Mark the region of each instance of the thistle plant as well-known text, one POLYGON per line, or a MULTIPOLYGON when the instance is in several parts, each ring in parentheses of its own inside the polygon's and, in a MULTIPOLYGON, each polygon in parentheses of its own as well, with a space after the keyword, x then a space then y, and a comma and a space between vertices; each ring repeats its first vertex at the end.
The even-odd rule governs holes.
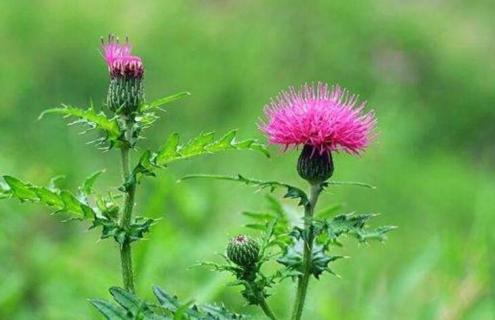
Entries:
POLYGON ((127 40, 122 44, 115 36, 110 36, 102 42, 101 51, 108 68, 109 82, 106 103, 98 110, 94 107, 82 108, 66 105, 46 110, 40 117, 50 114, 59 114, 67 118, 76 119, 70 123, 83 125, 86 132, 93 128, 101 132, 101 136, 92 142, 105 151, 116 150, 120 152, 121 162, 122 184, 117 188, 113 188, 102 194, 95 193, 94 184, 103 171, 99 171, 89 176, 75 192, 60 188, 57 179, 53 179, 47 186, 36 185, 11 176, 5 175, 0 183, 0 199, 17 199, 23 202, 33 202, 48 206, 55 212, 67 215, 69 219, 89 222, 90 229, 101 228, 101 239, 111 238, 115 240, 119 248, 123 289, 114 286, 109 290, 118 305, 101 300, 92 301, 107 319, 208 319, 239 319, 240 316, 230 312, 221 306, 208 305, 198 306, 180 303, 176 298, 157 287, 153 289, 159 303, 155 305, 144 302, 135 295, 136 287, 133 273, 132 258, 132 244, 142 239, 156 223, 155 219, 138 216, 134 213, 136 192, 142 178, 156 175, 158 169, 166 168, 174 162, 200 156, 231 150, 249 150, 268 154, 264 146, 253 139, 238 141, 236 130, 232 130, 217 139, 213 132, 203 133, 182 144, 178 133, 170 134, 163 145, 155 151, 151 150, 138 151, 137 146, 146 129, 155 124, 159 118, 157 113, 166 105, 190 94, 185 91, 150 102, 145 102, 144 87, 145 70, 142 58, 133 54, 131 45, 127 40), (141 153, 135 162, 131 161, 137 152, 141 153))
POLYGON ((344 185, 354 185, 369 188, 375 187, 364 183, 335 181, 331 179, 335 170, 333 155, 340 152, 356 155, 361 154, 375 137, 376 118, 373 112, 364 113, 365 103, 358 103, 357 97, 338 87, 330 88, 327 84, 319 83, 315 85, 305 85, 299 90, 292 88, 279 94, 265 109, 266 119, 260 122, 260 130, 267 135, 269 143, 280 145, 286 150, 301 149, 296 168, 297 174, 308 183, 309 193, 305 192, 300 188, 283 182, 253 179, 244 176, 194 175, 184 177, 183 180, 198 178, 209 178, 239 182, 272 192, 278 189, 285 189, 284 198, 296 199, 304 211, 299 222, 293 223, 289 220, 284 208, 276 199, 270 196, 270 211, 244 213, 255 222, 245 225, 261 233, 257 242, 246 235, 236 236, 228 245, 227 254, 223 256, 225 263, 206 262, 202 264, 218 271, 231 272, 237 280, 232 284, 244 287, 242 294, 248 304, 258 305, 269 319, 278 319, 267 303, 272 287, 283 280, 289 278, 297 282, 291 320, 301 320, 311 277, 319 279, 325 272, 335 274, 330 267, 332 262, 345 257, 332 254, 332 249, 335 245, 342 246, 340 240, 343 235, 353 236, 360 242, 366 242, 370 240, 384 240, 387 233, 396 227, 390 226, 369 228, 367 223, 376 214, 336 214, 339 207, 332 207, 317 213, 316 208, 320 195, 331 186, 344 185), (264 266, 269 262, 274 262, 280 267, 268 275, 264 266))

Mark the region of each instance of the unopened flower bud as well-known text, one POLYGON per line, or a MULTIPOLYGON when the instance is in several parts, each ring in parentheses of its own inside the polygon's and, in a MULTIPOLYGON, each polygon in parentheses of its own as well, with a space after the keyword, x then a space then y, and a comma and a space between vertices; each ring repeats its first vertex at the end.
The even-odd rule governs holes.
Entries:
POLYGON ((333 174, 334 168, 331 152, 326 150, 322 154, 314 147, 309 145, 305 145, 299 157, 297 165, 298 175, 312 184, 319 184, 324 182, 330 178, 333 174))
POLYGON ((227 250, 227 255, 230 260, 239 266, 246 268, 251 268, 258 262, 259 258, 259 253, 260 249, 257 242, 251 238, 245 235, 237 235, 236 237, 232 238, 228 245, 227 250))

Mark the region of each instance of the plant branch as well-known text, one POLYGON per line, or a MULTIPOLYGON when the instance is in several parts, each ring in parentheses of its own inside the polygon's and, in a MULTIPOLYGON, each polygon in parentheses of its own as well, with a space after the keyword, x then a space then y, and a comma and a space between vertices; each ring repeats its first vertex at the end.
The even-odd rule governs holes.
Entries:
POLYGON ((316 184, 311 186, 310 191, 309 203, 305 206, 304 221, 304 225, 307 236, 304 246, 303 263, 303 274, 299 277, 298 282, 295 302, 291 320, 301 320, 302 312, 304 307, 307 290, 311 273, 312 253, 314 238, 314 233, 311 222, 314 212, 315 207, 322 189, 322 184, 316 184))

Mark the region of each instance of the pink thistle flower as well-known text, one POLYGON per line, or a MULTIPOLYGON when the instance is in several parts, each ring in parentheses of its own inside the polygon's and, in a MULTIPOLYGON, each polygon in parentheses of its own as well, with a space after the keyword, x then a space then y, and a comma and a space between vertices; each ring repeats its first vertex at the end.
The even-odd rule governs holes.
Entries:
POLYGON ((102 37, 102 45, 101 50, 104 58, 107 64, 110 75, 112 78, 121 76, 123 77, 138 78, 142 78, 144 71, 143 63, 140 57, 131 54, 132 48, 127 39, 125 44, 120 44, 118 39, 112 35, 109 35, 106 43, 102 37))
POLYGON ((337 86, 330 89, 328 85, 323 83, 315 85, 305 85, 298 91, 292 87, 287 91, 283 91, 265 107, 265 114, 268 118, 266 122, 260 122, 260 128, 267 136, 270 143, 283 145, 285 148, 301 146, 310 146, 321 154, 332 152, 344 151, 350 154, 360 154, 369 144, 374 137, 374 129, 376 125, 376 119, 373 112, 362 113, 366 103, 358 103, 357 96, 351 94, 337 86))

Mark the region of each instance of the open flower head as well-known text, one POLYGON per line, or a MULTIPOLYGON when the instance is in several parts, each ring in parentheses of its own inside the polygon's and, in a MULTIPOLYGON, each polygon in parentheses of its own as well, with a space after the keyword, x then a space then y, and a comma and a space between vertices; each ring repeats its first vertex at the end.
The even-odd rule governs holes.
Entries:
POLYGON ((140 57, 132 55, 132 48, 127 39, 125 43, 121 44, 118 38, 110 34, 106 42, 102 39, 102 45, 101 50, 108 67, 109 72, 111 77, 119 77, 142 78, 144 71, 143 63, 140 57))
POLYGON ((373 112, 364 113, 365 103, 358 103, 357 96, 351 94, 337 86, 330 88, 327 84, 319 83, 315 85, 304 85, 299 91, 292 87, 287 91, 283 91, 265 107, 265 114, 268 119, 260 124, 260 128, 267 136, 270 143, 283 145, 284 147, 311 146, 321 154, 334 151, 344 151, 351 154, 358 154, 364 151, 374 136, 374 129, 377 122, 373 112))

